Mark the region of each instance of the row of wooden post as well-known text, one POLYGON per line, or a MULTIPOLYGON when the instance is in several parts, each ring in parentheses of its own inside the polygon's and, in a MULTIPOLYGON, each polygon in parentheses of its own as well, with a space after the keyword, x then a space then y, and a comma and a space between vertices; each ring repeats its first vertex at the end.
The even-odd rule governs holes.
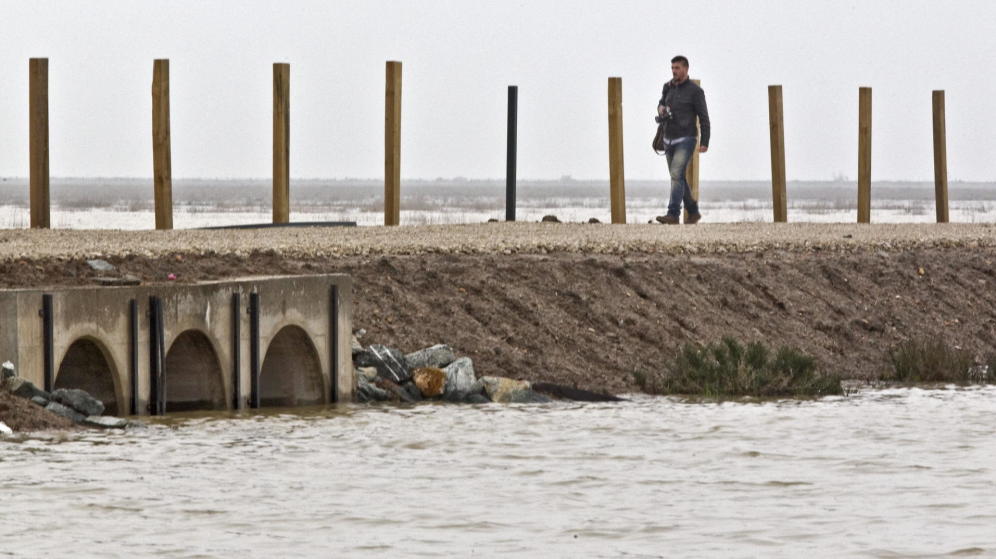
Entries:
MULTIPOLYGON (((769 109, 773 218, 775 222, 787 222, 787 200, 783 104, 782 85, 772 85, 768 87, 769 109)), ((858 128, 857 223, 870 223, 871 209, 872 116, 872 88, 862 86, 859 90, 858 128)), ((936 218, 938 223, 949 223, 949 214, 946 145, 945 100, 944 91, 936 90, 932 92, 933 139, 936 218)))
MULTIPOLYGON (((48 96, 48 59, 32 58, 29 62, 30 172, 31 228, 50 228, 48 96)), ((152 98, 152 123, 155 217, 156 229, 172 229, 172 197, 170 123, 169 60, 157 59, 153 65, 152 98)), ((276 62, 273 66, 273 223, 289 223, 289 102, 290 64, 276 62)), ((400 221, 400 140, 402 85, 402 63, 388 60, 386 67, 385 116, 385 172, 384 225, 398 225, 400 221)), ((618 76, 608 79, 609 159, 611 222, 626 223, 622 114, 622 81, 618 76)), ((775 222, 787 222, 787 206, 782 86, 773 85, 768 88, 769 102, 773 215, 775 222)), ((871 177, 871 88, 861 87, 859 96, 858 223, 870 223, 871 177)), ((933 91, 933 124, 935 187, 938 222, 948 222, 948 210, 944 91, 933 91)), ((506 220, 514 220, 515 118, 517 88, 509 87, 509 136, 506 220)), ((687 170, 687 179, 695 199, 699 196, 699 162, 697 148, 687 170)))

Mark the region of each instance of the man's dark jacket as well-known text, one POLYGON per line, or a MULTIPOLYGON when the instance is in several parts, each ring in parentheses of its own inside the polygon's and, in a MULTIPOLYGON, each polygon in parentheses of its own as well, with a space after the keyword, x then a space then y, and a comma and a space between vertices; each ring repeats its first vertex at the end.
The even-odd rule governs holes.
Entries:
POLYGON ((698 116, 700 122, 701 134, 700 146, 709 146, 711 129, 705 97, 704 90, 689 78, 680 84, 674 84, 672 80, 665 83, 659 105, 671 106, 672 118, 666 127, 665 135, 666 139, 675 139, 683 137, 696 137, 695 117, 698 116))

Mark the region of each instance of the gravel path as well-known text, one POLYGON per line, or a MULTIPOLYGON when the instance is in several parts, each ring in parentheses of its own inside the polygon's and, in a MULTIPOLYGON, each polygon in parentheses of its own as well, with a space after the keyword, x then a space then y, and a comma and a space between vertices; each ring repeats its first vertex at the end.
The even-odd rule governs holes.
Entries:
POLYGON ((810 251, 903 250, 917 248, 996 246, 996 224, 788 224, 748 223, 687 226, 526 223, 495 223, 466 225, 336 228, 279 228, 243 230, 110 231, 106 230, 0 230, 0 261, 47 258, 70 259, 99 256, 133 256, 156 257, 172 254, 223 254, 248 255, 262 250, 289 257, 316 257, 440 253, 471 254, 568 252, 603 254, 634 253, 718 253, 769 250, 810 251))

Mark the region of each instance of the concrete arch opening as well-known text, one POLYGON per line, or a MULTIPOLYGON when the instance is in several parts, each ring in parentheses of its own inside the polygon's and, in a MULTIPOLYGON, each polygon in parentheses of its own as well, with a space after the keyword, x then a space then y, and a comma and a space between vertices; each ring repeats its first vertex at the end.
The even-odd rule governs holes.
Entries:
POLYGON ((295 326, 286 326, 280 330, 270 343, 261 367, 260 380, 260 406, 279 406, 284 407, 322 404, 324 400, 321 363, 317 351, 309 336, 302 328, 295 326))
POLYGON ((118 415, 120 410, 115 386, 116 374, 112 361, 102 344, 93 338, 80 338, 71 344, 61 362, 52 388, 81 389, 103 402, 105 409, 104 413, 108 415, 118 415))
POLYGON ((210 340, 204 333, 196 330, 188 330, 183 332, 175 339, 166 355, 164 367, 165 381, 166 412, 198 410, 211 410, 226 409, 222 372, 218 357, 210 340))

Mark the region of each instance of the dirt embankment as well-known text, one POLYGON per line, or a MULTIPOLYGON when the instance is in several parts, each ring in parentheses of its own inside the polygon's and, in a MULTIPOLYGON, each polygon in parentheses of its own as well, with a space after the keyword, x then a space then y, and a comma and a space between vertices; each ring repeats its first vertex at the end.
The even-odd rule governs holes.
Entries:
POLYGON ((13 431, 18 432, 49 430, 73 430, 78 428, 71 420, 46 410, 29 400, 13 395, 0 386, 0 420, 9 426, 13 431))
MULTIPOLYGON (((681 343, 713 341, 727 335, 795 346, 818 357, 826 367, 853 378, 874 378, 887 367, 887 349, 909 337, 942 338, 982 356, 996 350, 996 247, 974 243, 965 245, 852 250, 766 250, 704 254, 657 253, 591 254, 553 251, 547 254, 454 254, 318 256, 287 255, 268 250, 248 255, 200 255, 114 256, 107 258, 123 272, 156 282, 173 272, 181 282, 262 274, 350 273, 355 281, 354 327, 368 330, 364 343, 384 343, 408 351, 441 342, 474 359, 478 374, 509 376, 619 393, 634 390, 632 373, 665 367, 681 343)), ((0 262, 0 275, 8 286, 88 284, 96 274, 79 259, 49 258, 0 262)))

